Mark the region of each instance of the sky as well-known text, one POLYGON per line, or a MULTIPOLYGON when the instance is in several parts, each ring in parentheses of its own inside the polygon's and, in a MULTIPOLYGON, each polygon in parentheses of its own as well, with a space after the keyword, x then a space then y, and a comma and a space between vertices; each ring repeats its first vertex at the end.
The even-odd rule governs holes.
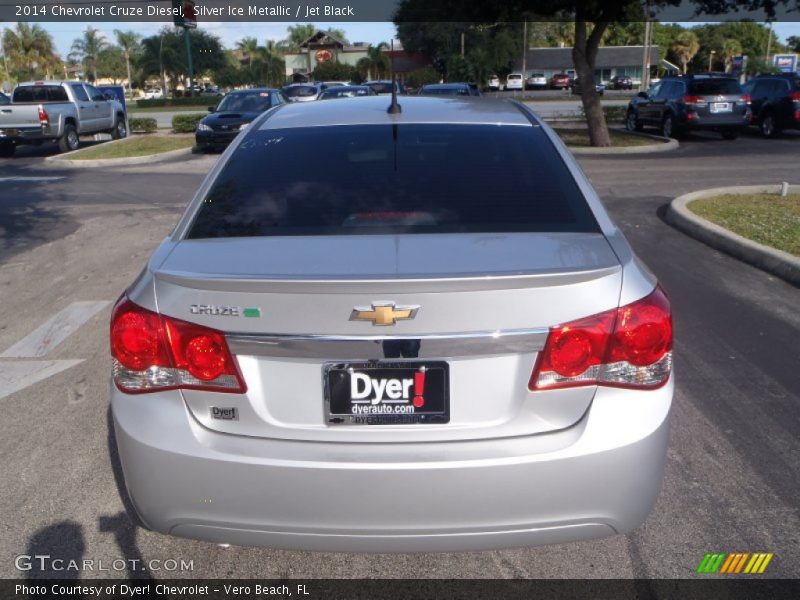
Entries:
MULTIPOLYGON (((266 39, 279 40, 287 36, 287 27, 295 23, 257 22, 203 22, 202 28, 219 36, 224 46, 233 47, 236 42, 244 37, 255 36, 262 45, 266 39)), ((328 22, 314 24, 323 29, 330 27, 343 29, 351 42, 365 42, 375 44, 383 41, 387 42, 396 35, 394 24, 389 22, 351 22, 335 23, 328 22)), ((45 22, 39 24, 52 35, 58 52, 63 58, 69 53, 73 40, 79 37, 86 26, 86 23, 45 22)), ((145 37, 155 34, 164 24, 147 22, 101 22, 94 24, 109 41, 114 41, 114 29, 137 31, 145 37)), ((800 22, 775 23, 774 29, 778 37, 783 41, 788 37, 793 35, 800 36, 800 22)), ((16 23, 8 23, 4 25, 13 27, 16 23)))

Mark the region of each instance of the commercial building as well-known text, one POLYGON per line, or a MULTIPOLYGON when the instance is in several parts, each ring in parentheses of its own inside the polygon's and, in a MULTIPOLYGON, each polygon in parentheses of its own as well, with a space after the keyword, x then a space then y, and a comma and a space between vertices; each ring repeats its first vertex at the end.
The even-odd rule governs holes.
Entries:
MULTIPOLYGON (((608 46, 599 48, 596 61, 595 81, 609 82, 615 75, 625 75, 631 77, 635 85, 641 84, 644 55, 644 46, 608 46)), ((526 78, 533 73, 542 73, 549 79, 556 73, 567 73, 574 77, 576 73, 572 57, 572 48, 563 48, 531 48, 527 51, 526 60, 526 78)), ((657 69, 661 71, 678 72, 678 67, 660 58, 660 52, 658 46, 651 46, 649 50, 649 62, 653 71, 657 69)), ((514 72, 522 72, 522 62, 520 58, 514 66, 514 72)), ((652 77, 656 74, 651 72, 652 77)))

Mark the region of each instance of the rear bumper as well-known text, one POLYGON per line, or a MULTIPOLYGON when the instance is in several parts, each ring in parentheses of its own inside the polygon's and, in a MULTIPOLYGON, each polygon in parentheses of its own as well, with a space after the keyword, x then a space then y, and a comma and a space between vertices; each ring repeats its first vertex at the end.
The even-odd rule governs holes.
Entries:
POLYGON ((13 143, 19 145, 46 141, 58 138, 57 132, 54 128, 48 127, 30 127, 26 128, 0 128, 0 143, 13 143))
POLYGON ((668 439, 668 419, 673 389, 673 379, 661 389, 645 392, 600 387, 591 406, 579 423, 563 431, 529 437, 460 442, 397 444, 299 442, 250 438, 213 432, 199 425, 191 416, 178 392, 125 395, 112 386, 112 406, 117 441, 129 494, 142 520, 155 531, 214 542, 308 550, 386 552, 473 550, 567 542, 627 532, 642 523, 655 503, 661 483, 668 439))
POLYGON ((690 119, 687 113, 683 113, 678 120, 682 128, 691 129, 743 129, 749 126, 750 122, 750 112, 735 114, 720 116, 716 115, 712 116, 699 114, 695 113, 690 119))

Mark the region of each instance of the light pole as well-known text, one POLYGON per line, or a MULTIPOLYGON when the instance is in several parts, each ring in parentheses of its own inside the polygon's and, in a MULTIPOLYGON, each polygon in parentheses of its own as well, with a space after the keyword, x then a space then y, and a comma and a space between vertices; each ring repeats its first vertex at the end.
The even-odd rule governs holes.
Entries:
POLYGON ((711 72, 712 70, 712 64, 713 58, 716 53, 716 51, 714 50, 710 50, 709 56, 709 60, 708 71, 711 72))

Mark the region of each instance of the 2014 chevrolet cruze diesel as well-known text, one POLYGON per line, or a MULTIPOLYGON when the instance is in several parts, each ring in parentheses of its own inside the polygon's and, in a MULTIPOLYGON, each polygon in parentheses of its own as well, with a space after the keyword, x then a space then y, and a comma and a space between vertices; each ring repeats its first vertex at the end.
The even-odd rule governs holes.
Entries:
POLYGON ((440 551, 494 548, 580 540, 629 531, 643 522, 658 496, 665 459, 673 384, 671 310, 664 292, 634 255, 570 154, 550 129, 522 104, 459 98, 403 97, 399 114, 388 113, 388 97, 365 97, 330 103, 288 104, 263 113, 220 158, 175 228, 113 310, 110 338, 113 357, 112 403, 117 443, 129 496, 144 524, 159 532, 222 543, 334 551, 440 551))

